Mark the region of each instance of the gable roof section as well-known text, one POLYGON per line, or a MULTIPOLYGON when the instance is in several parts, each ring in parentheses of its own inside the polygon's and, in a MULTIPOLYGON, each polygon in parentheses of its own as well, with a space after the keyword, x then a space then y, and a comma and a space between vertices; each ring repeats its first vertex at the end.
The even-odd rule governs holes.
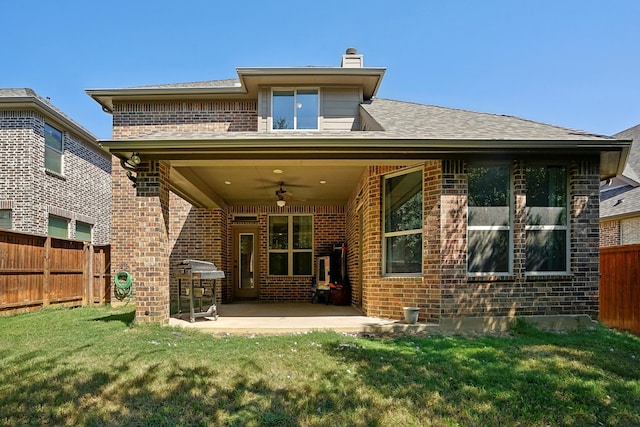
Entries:
POLYGON ((113 106, 114 100, 124 101, 128 100, 179 99, 202 99, 214 96, 230 99, 257 97, 258 90, 261 86, 296 85, 311 85, 315 86, 340 85, 358 86, 362 88, 364 100, 368 100, 375 96, 385 72, 384 68, 363 67, 359 68, 327 67, 240 67, 236 69, 239 79, 213 80, 209 81, 132 87, 128 88, 94 89, 87 89, 86 93, 100 104, 105 112, 113 112, 113 106))
POLYGON ((630 150, 628 158, 622 175, 640 184, 640 124, 635 126, 614 135, 614 138, 620 139, 633 140, 630 150))
POLYGON ((613 137, 632 141, 631 147, 623 173, 623 179, 618 181, 625 182, 628 184, 615 188, 601 190, 600 218, 608 220, 633 216, 640 214, 640 181, 639 177, 640 171, 640 124, 614 135, 613 137))
POLYGON ((98 142, 97 137, 48 101, 39 96, 36 92, 29 88, 8 88, 6 89, 0 89, 0 109, 34 109, 50 119, 55 121, 70 131, 76 134, 91 144, 104 151, 103 147, 98 142))

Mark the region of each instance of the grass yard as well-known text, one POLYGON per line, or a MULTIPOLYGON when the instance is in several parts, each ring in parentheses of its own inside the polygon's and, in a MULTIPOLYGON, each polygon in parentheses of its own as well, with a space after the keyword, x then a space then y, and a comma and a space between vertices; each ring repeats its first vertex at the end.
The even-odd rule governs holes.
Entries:
POLYGON ((282 336, 212 337, 201 332, 150 325, 131 326, 133 308, 97 308, 44 311, 0 319, 0 426, 45 425, 115 425, 360 426, 417 426, 421 425, 502 426, 616 426, 640 425, 640 338, 602 328, 561 334, 539 331, 521 324, 508 336, 463 337, 459 336, 404 337, 395 339, 367 338, 324 332, 282 336))

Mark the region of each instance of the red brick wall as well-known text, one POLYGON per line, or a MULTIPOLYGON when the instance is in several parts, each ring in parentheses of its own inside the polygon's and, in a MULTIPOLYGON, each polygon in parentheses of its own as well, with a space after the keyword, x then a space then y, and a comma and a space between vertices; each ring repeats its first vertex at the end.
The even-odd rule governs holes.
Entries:
MULTIPOLYGON (((268 276, 268 215, 273 214, 313 214, 314 252, 314 258, 329 253, 334 245, 339 245, 346 241, 345 228, 345 209, 341 206, 287 206, 280 208, 275 206, 252 207, 230 207, 227 231, 227 247, 231 248, 232 229, 233 224, 245 224, 232 221, 233 214, 252 215, 257 215, 260 237, 260 286, 259 297, 260 301, 279 302, 309 302, 311 298, 311 276, 268 276)), ((233 292, 232 277, 227 283, 226 295, 231 296, 233 292)), ((315 271, 315 258, 314 260, 314 273, 315 271)))
POLYGON ((465 262, 466 240, 466 175, 462 162, 451 162, 443 167, 442 235, 443 239, 442 317, 473 317, 494 316, 587 314, 596 319, 598 312, 599 255, 598 248, 598 226, 599 222, 598 207, 598 163, 596 158, 589 161, 573 162, 570 166, 571 254, 569 275, 548 275, 533 276, 525 274, 524 264, 525 247, 525 211, 526 191, 523 170, 524 162, 515 162, 514 267, 512 276, 490 278, 466 277, 465 262))
POLYGON ((440 263, 439 240, 441 170, 439 161, 424 162, 423 213, 424 226, 423 257, 423 274, 419 277, 386 277, 382 275, 382 182, 384 175, 402 169, 394 166, 374 166, 367 168, 349 203, 347 213, 349 254, 348 259, 349 273, 355 286, 351 301, 358 301, 362 291, 362 308, 367 315, 388 318, 403 318, 403 306, 416 306, 420 308, 420 320, 434 321, 439 318, 440 306, 440 263), (358 210, 363 211, 362 290, 357 286, 357 279, 360 268, 358 255, 359 247, 359 227, 358 210))
POLYGON ((114 104, 113 127, 113 134, 114 138, 157 132, 226 132, 257 131, 257 101, 250 100, 248 101, 207 101, 173 102, 125 103, 118 103, 114 104))

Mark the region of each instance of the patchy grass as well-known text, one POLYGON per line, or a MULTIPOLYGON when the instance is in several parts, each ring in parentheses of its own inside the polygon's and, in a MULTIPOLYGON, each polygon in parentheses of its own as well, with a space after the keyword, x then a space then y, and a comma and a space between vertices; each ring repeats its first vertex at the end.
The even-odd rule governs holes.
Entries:
POLYGON ((100 308, 52 310, 0 319, 0 425, 147 425, 314 426, 519 425, 618 426, 640 425, 640 338, 602 328, 562 334, 543 332, 520 323, 509 337, 440 336, 381 339, 317 332, 297 335, 214 338, 201 332, 149 325, 130 327, 134 308, 100 308))

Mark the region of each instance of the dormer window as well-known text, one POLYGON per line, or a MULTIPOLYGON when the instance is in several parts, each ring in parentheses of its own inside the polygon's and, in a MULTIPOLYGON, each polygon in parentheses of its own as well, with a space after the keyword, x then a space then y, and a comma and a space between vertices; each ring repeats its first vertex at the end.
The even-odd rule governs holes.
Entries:
POLYGON ((317 89, 281 89, 272 91, 272 130, 317 130, 319 127, 318 123, 319 113, 319 97, 317 89))

